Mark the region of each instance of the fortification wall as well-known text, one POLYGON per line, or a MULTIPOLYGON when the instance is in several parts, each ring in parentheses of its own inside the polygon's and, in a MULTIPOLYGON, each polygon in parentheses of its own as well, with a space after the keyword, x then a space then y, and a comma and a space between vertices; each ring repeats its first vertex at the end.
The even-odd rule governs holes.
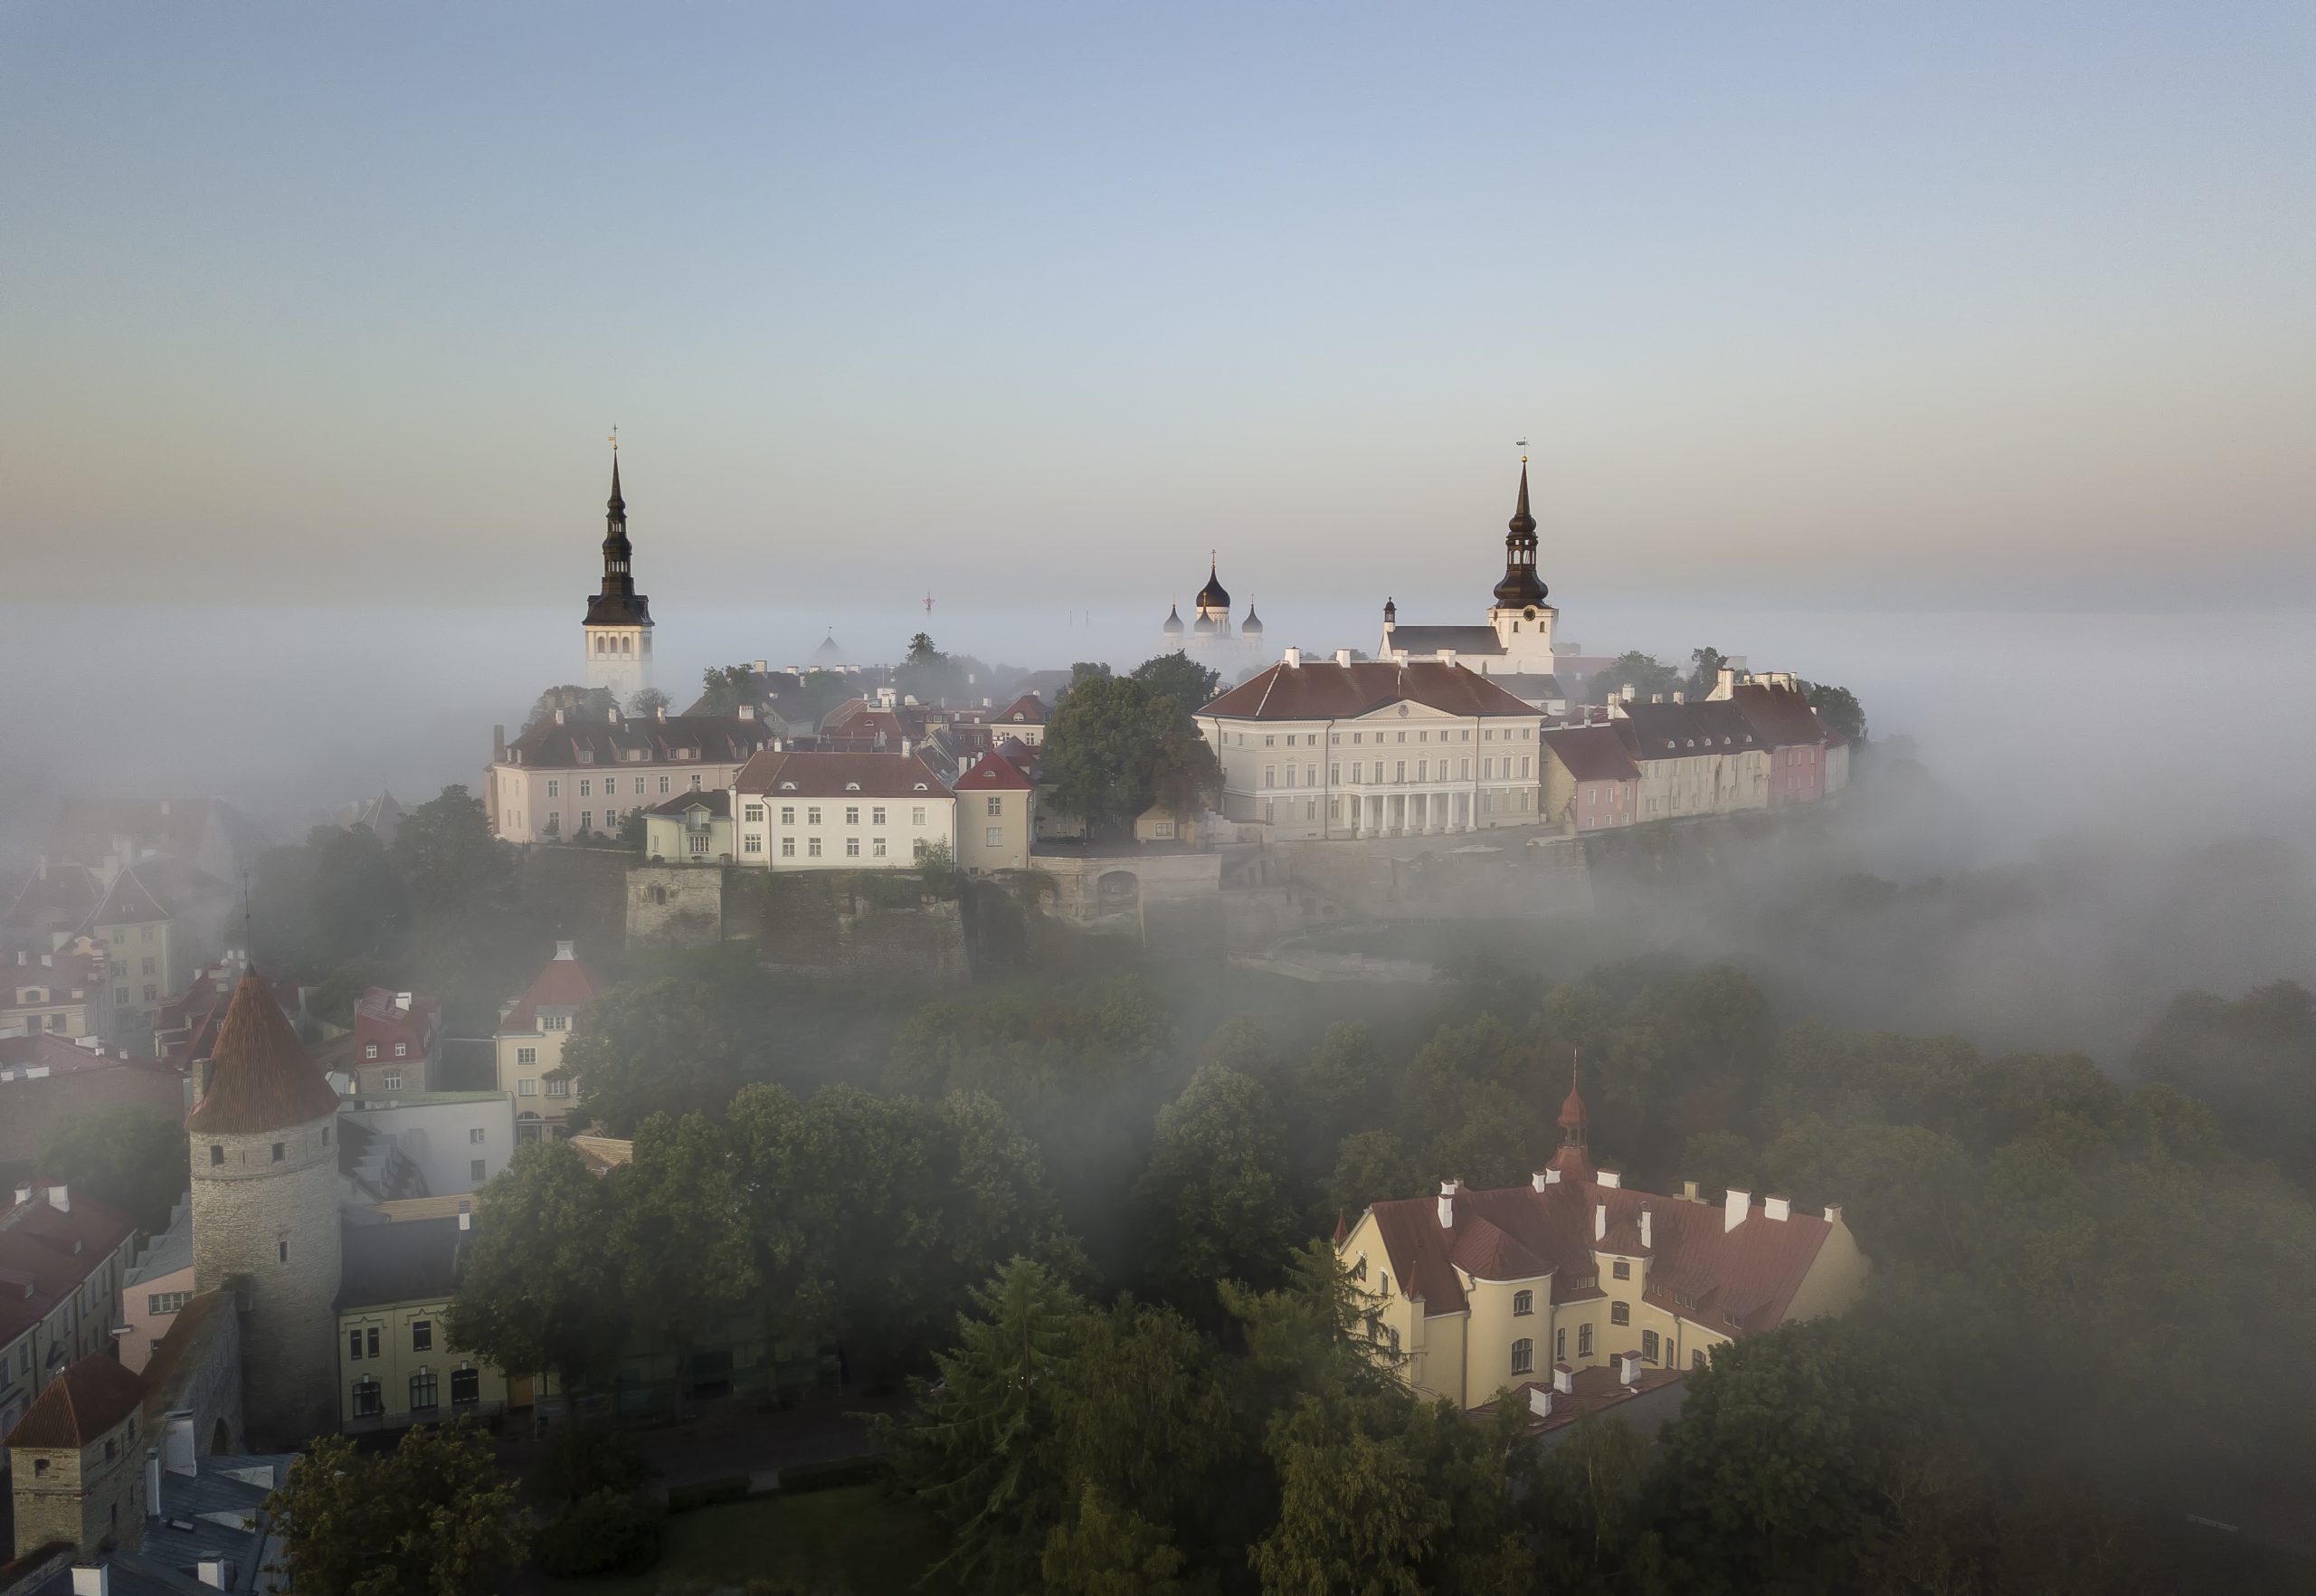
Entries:
POLYGON ((629 945, 711 946, 724 939, 724 869, 716 867, 642 865, 627 869, 624 926, 629 945))
POLYGON ((628 873, 638 855, 627 849, 582 847, 574 844, 536 844, 518 850, 518 886, 526 904, 542 919, 557 926, 556 936, 578 940, 584 947, 621 946, 625 929, 628 873))
POLYGON ((970 974, 963 919, 958 901, 928 895, 913 871, 776 872, 735 868, 723 872, 723 936, 757 943, 766 969, 783 974, 818 976, 889 975, 907 978, 963 981, 970 974))

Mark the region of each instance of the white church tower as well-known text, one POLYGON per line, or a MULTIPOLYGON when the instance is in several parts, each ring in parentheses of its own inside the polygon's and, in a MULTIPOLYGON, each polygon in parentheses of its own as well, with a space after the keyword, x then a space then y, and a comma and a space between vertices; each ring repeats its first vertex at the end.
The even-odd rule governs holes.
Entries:
POLYGON ((603 571, 601 591, 590 599, 584 625, 587 687, 609 689, 623 706, 652 683, 651 653, 652 623, 647 597, 636 592, 615 444, 612 489, 607 506, 607 534, 603 543, 603 571))

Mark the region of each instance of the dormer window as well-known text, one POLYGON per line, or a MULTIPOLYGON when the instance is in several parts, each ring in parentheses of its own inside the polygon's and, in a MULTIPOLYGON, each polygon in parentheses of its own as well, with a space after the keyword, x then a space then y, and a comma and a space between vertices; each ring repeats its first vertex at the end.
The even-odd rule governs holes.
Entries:
POLYGON ((859 784, 856 782, 848 782, 845 787, 846 792, 857 792, 860 791, 859 784))

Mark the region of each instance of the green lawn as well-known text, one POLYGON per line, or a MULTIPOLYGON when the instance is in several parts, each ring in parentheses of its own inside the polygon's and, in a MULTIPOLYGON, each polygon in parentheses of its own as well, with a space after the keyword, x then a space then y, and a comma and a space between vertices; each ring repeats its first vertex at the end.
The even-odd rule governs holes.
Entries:
POLYGON ((906 1592, 944 1550, 944 1536, 932 1520, 911 1506, 887 1497, 879 1487, 866 1486, 751 1500, 670 1516, 665 1553, 660 1566, 642 1575, 545 1582, 543 1588, 557 1596, 650 1596, 686 1577, 742 1586, 751 1580, 767 1580, 803 1596, 874 1596, 906 1592))

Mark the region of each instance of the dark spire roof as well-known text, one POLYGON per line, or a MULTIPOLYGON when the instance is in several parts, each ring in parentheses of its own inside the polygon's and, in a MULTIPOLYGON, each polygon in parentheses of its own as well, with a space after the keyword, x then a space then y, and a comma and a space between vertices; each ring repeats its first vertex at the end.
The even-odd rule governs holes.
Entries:
POLYGON ((251 1134, 303 1125, 335 1114, 339 1107, 338 1096, 312 1060, 266 983, 253 971, 242 976, 227 1008, 214 1045, 208 1088, 185 1122, 189 1130, 204 1134, 251 1134))
POLYGON ((1250 599, 1247 617, 1240 629, 1242 634, 1260 635, 1264 630, 1263 624, 1256 613, 1250 599))
POLYGON ((1179 615, 1178 605, 1170 603, 1170 613, 1161 630, 1167 635, 1180 635, 1183 630, 1183 624, 1179 615))
POLYGON ((607 504, 608 510, 613 518, 623 518, 624 502, 621 486, 619 460, 614 450, 613 467, 611 493, 607 504))
POLYGON ((591 625, 651 625, 647 597, 636 593, 632 567, 632 546, 627 534, 618 454, 614 449, 611 495, 607 501, 607 531, 602 546, 603 572, 600 592, 591 598, 584 623, 591 625))
POLYGON ((1210 550, 1210 575, 1208 582, 1196 596, 1195 603, 1200 609, 1227 612, 1231 603, 1229 593, 1219 583, 1214 554, 1210 550))
POLYGON ((1508 523, 1505 573, 1493 591, 1498 608, 1523 609, 1542 605, 1549 591, 1538 578, 1535 567, 1537 524, 1530 511, 1527 462, 1523 455, 1514 515, 1508 523))

